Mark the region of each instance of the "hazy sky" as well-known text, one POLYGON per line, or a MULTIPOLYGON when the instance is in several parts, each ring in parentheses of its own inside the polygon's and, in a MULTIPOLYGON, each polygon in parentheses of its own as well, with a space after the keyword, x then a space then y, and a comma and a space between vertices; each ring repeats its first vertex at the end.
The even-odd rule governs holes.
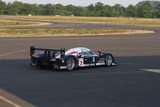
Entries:
MULTIPOLYGON (((93 4, 97 2, 101 2, 105 4, 112 5, 119 3, 120 4, 124 6, 128 6, 130 4, 135 4, 139 2, 139 1, 143 1, 141 0, 17 0, 15 1, 19 1, 27 3, 35 3, 39 4, 43 3, 45 4, 50 3, 55 4, 59 3, 65 5, 71 4, 79 6, 87 6, 92 3, 93 4)), ((16 0, 14 0, 1 0, 7 2, 12 2, 16 0)))

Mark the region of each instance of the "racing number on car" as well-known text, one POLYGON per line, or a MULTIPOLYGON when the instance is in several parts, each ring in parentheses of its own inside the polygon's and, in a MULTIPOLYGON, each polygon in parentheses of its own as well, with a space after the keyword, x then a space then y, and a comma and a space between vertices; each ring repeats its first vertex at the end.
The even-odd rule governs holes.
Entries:
POLYGON ((84 60, 85 59, 81 58, 79 60, 79 66, 83 66, 84 64, 84 60))
POLYGON ((95 57, 93 57, 93 62, 95 62, 95 57))

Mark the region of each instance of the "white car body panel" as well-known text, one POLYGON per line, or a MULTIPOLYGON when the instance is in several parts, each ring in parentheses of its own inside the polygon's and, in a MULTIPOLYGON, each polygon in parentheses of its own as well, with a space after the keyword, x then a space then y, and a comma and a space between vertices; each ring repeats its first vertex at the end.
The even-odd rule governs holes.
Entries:
POLYGON ((65 55, 77 55, 82 52, 92 51, 90 49, 83 47, 75 47, 77 48, 72 48, 65 52, 65 55))
MULTIPOLYGON (((91 51, 91 50, 85 47, 75 47, 77 48, 72 48, 65 52, 65 55, 71 55, 76 56, 81 53, 84 52, 86 52, 91 51)), ((94 55, 94 56, 98 56, 94 53, 93 51, 94 55)))

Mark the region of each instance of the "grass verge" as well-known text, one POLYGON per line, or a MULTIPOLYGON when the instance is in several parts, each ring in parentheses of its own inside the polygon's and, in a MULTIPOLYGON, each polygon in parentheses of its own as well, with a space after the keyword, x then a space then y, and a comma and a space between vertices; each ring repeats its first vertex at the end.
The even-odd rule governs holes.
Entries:
POLYGON ((129 34, 133 34, 150 33, 154 33, 154 31, 140 30, 123 30, 113 29, 115 30, 111 29, 0 29, 0 37, 41 37, 58 36, 85 36, 102 35, 112 35, 129 34))
POLYGON ((29 16, 31 17, 27 16, 9 16, 10 18, 15 19, 21 19, 40 21, 44 21, 53 22, 57 21, 68 22, 77 22, 94 23, 98 23, 113 24, 128 25, 143 26, 160 27, 160 19, 154 19, 138 18, 134 18, 118 17, 81 17, 65 16, 29 16))
POLYGON ((40 24, 38 22, 34 22, 24 21, 20 21, 6 20, 0 19, 0 26, 19 26, 23 25, 22 26, 29 25, 33 25, 40 24))

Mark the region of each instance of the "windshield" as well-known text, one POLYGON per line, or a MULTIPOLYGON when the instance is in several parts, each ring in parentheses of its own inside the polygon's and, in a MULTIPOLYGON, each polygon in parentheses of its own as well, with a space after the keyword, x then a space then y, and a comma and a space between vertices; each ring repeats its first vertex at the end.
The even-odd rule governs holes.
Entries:
POLYGON ((97 55, 93 52, 91 51, 84 51, 86 52, 82 52, 79 54, 88 55, 97 55))

